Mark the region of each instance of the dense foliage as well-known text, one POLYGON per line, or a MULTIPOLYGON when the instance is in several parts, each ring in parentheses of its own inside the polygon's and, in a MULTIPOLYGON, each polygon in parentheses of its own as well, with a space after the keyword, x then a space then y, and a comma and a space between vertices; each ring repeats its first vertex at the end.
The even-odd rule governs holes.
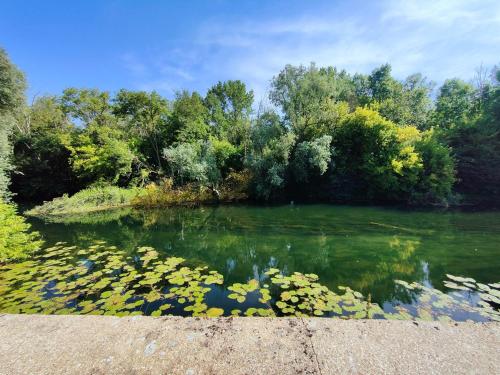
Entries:
POLYGON ((35 251, 39 249, 43 242, 40 239, 38 232, 30 232, 30 226, 23 217, 17 214, 16 209, 14 205, 5 203, 0 201, 0 264, 16 260, 26 259, 35 251))
POLYGON ((89 188, 94 193, 93 186, 116 186, 122 188, 147 187, 156 194, 152 202, 176 201, 182 189, 189 191, 189 196, 205 200, 207 191, 214 201, 221 200, 221 187, 237 189, 238 195, 265 201, 375 202, 426 205, 462 202, 498 203, 500 180, 500 88, 496 72, 490 80, 483 77, 473 85, 457 79, 446 80, 433 96, 434 84, 418 73, 400 81, 392 76, 390 64, 382 65, 369 74, 350 74, 332 67, 302 66, 287 66, 272 79, 269 96, 272 107, 261 107, 254 113, 254 94, 239 80, 216 83, 204 96, 197 92, 179 91, 173 100, 167 100, 155 92, 121 90, 114 94, 96 89, 67 88, 61 95, 37 97, 30 106, 23 104, 24 82, 21 73, 10 63, 2 50, 2 82, 0 124, 8 123, 0 133, 0 167, 4 177, 0 182, 4 189, 11 169, 12 191, 19 201, 43 201, 89 188), (157 196, 162 192, 175 192, 175 198, 162 200, 157 196), (241 195, 242 187, 235 181, 244 181, 245 194, 241 195), (15 154, 10 158, 11 147, 15 154))
POLYGON ((15 117, 23 105, 25 100, 24 93, 26 86, 24 75, 10 61, 5 51, 0 47, 0 201, 10 196, 8 189, 9 183, 9 173, 12 169, 11 158, 12 146, 9 140, 15 125, 15 117))

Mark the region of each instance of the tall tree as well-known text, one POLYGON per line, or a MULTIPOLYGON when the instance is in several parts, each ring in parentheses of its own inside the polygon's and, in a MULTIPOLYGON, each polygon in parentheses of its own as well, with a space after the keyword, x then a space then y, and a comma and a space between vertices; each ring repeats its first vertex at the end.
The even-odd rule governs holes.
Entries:
POLYGON ((12 148, 9 138, 14 126, 16 113, 25 103, 25 96, 26 82, 23 74, 10 60, 5 50, 0 48, 0 199, 7 199, 10 195, 8 191, 9 181, 9 174, 12 167, 11 160, 12 148))
POLYGON ((48 200, 67 193, 74 193, 81 187, 77 182, 70 166, 70 152, 65 146, 76 129, 62 111, 58 98, 51 96, 44 96, 36 99, 31 106, 25 108, 18 120, 13 136, 15 170, 12 176, 12 190, 16 192, 17 200, 26 200, 32 202, 48 200))
POLYGON ((474 94, 475 92, 473 86, 459 79, 449 79, 444 82, 439 91, 439 94, 437 98, 433 123, 440 128, 447 129, 461 124, 472 118, 476 114, 474 108, 474 94))
POLYGON ((203 99, 197 92, 190 93, 188 91, 184 91, 177 93, 176 98, 173 104, 172 112, 170 117, 172 136, 174 142, 193 142, 202 139, 207 139, 210 132, 208 121, 208 111, 204 104, 203 99))
POLYGON ((253 98, 253 91, 247 91, 246 86, 242 81, 236 80, 228 80, 230 81, 220 82, 208 90, 205 100, 209 115, 209 122, 212 127, 215 136, 221 139, 227 139, 233 144, 247 149, 250 133, 250 115, 252 110, 253 98))
POLYGON ((64 113, 74 120, 81 122, 85 126, 95 123, 98 125, 105 125, 109 120, 111 113, 110 97, 108 92, 95 89, 85 89, 69 88, 64 90, 61 99, 61 107, 64 113))
POLYGON ((165 140, 167 137, 167 129, 169 109, 168 101, 155 92, 149 92, 139 91, 135 92, 121 89, 114 99, 113 113, 118 116, 125 118, 133 131, 138 137, 141 144, 139 146, 143 152, 147 152, 146 144, 150 146, 151 154, 148 159, 156 166, 160 173, 162 169, 162 163, 161 150, 163 149, 165 140))
POLYGON ((283 111, 286 122, 297 136, 298 142, 311 140, 331 133, 332 129, 344 113, 349 111, 349 107, 357 105, 355 86, 350 76, 344 71, 339 72, 336 68, 330 67, 318 69, 314 63, 307 67, 302 66, 296 67, 288 65, 272 80, 270 96, 271 101, 283 111))

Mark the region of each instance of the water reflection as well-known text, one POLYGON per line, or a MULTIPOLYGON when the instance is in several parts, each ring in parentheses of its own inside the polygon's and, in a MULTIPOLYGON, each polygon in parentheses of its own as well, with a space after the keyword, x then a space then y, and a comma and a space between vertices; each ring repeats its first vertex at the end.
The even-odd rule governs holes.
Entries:
POLYGON ((369 207, 344 207, 319 205, 299 206, 289 207, 251 207, 241 206, 200 208, 194 209, 183 208, 143 211, 127 209, 69 218, 56 222, 32 221, 35 228, 43 234, 48 244, 63 241, 83 247, 88 246, 96 240, 103 240, 131 254, 138 246, 150 246, 167 255, 183 257, 193 264, 206 265, 221 272, 228 283, 245 282, 263 277, 263 272, 270 267, 279 269, 286 274, 297 272, 318 274, 324 285, 332 289, 340 285, 347 285, 367 295, 380 304, 397 300, 408 304, 412 298, 408 293, 395 285, 394 280, 414 281, 443 290, 443 281, 447 273, 470 276, 481 282, 496 282, 500 277, 500 213, 461 213, 411 212, 369 207))

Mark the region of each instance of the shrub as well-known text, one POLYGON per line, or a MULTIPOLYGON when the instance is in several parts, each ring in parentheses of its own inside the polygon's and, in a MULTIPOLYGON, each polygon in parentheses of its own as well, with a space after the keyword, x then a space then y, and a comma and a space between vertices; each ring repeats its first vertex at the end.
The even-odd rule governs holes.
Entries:
POLYGON ((130 205, 133 198, 141 193, 141 189, 128 189, 111 186, 95 186, 80 191, 72 196, 64 195, 34 208, 27 212, 28 215, 36 216, 57 215, 63 215, 81 213, 119 207, 130 205))
POLYGON ((39 249, 43 243, 38 232, 34 232, 30 231, 30 224, 25 222, 25 218, 17 214, 16 207, 12 204, 8 204, 4 202, 0 202, 0 263, 4 263, 16 260, 20 260, 28 258, 30 254, 39 249))
POLYGON ((171 178, 164 179, 158 184, 153 183, 146 186, 143 191, 132 200, 132 205, 140 208, 163 207, 182 205, 193 206, 203 204, 211 203, 215 201, 220 202, 228 202, 241 201, 248 198, 248 192, 250 181, 250 176, 247 170, 240 172, 231 172, 221 184, 218 198, 214 197, 213 190, 207 187, 192 183, 184 185, 180 187, 175 187, 171 178))

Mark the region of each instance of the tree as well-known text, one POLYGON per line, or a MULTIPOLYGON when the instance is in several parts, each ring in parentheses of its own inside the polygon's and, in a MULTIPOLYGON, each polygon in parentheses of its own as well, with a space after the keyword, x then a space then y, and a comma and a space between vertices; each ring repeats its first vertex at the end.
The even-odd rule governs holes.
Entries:
POLYGON ((296 67, 288 65, 272 80, 271 85, 270 99, 273 104, 280 107, 284 114, 286 122, 297 136, 298 141, 310 140, 325 134, 325 123, 330 123, 329 114, 334 113, 337 102, 344 100, 352 100, 354 86, 345 72, 338 73, 334 68, 319 69, 312 63, 309 67, 300 66, 296 67))
POLYGON ((331 176, 333 200, 388 200, 396 189, 397 181, 393 160, 397 160, 399 153, 399 146, 397 136, 397 128, 395 124, 383 118, 380 114, 373 110, 365 108, 357 108, 353 113, 346 117, 336 131, 332 142, 333 150, 333 167, 331 176))
POLYGON ((389 99, 392 95, 398 83, 391 75, 392 68, 389 64, 385 64, 381 66, 373 70, 373 71, 368 78, 368 83, 372 100, 379 102, 389 99))
POLYGON ((10 60, 4 49, 0 48, 0 200, 8 198, 10 194, 8 190, 9 180, 9 173, 12 168, 11 161, 12 147, 9 140, 15 121, 16 112, 24 105, 25 101, 24 93, 26 88, 26 82, 23 74, 10 60))
POLYGON ((296 181, 301 183, 305 183, 309 182, 311 176, 322 175, 327 171, 331 157, 331 150, 330 146, 333 136, 325 135, 312 141, 305 141, 297 145, 292 164, 292 168, 296 181))
POLYGON ((452 189, 456 179, 455 163, 451 154, 450 148, 439 142, 434 132, 429 131, 422 134, 422 138, 415 143, 415 151, 419 154, 422 161, 422 168, 419 168, 418 178, 415 185, 411 189, 411 193, 409 199, 409 203, 425 205, 430 203, 447 204, 452 196, 452 189))
POLYGON ((449 129, 463 123, 474 116, 475 114, 473 102, 474 94, 474 88, 470 84, 458 79, 451 79, 445 81, 441 87, 437 98, 435 112, 433 122, 438 128, 449 129))
POLYGON ((207 145, 210 148, 210 152, 213 156, 216 167, 220 174, 221 178, 226 178, 231 171, 240 171, 243 167, 241 161, 241 157, 240 150, 235 146, 226 140, 219 140, 216 138, 211 138, 207 145))
POLYGON ((134 160, 134 155, 120 133, 119 129, 107 126, 100 126, 93 124, 74 135, 66 146, 71 153, 70 161, 72 169, 76 175, 85 186, 94 182, 103 182, 115 184, 123 184, 130 179, 132 172, 132 164, 134 160))
POLYGON ((81 187, 73 173, 69 162, 70 152, 66 147, 67 141, 75 131, 75 127, 69 121, 62 111, 57 98, 52 96, 44 96, 36 99, 33 104, 25 109, 17 121, 13 136, 14 152, 14 162, 15 168, 12 175, 12 190, 16 192, 16 199, 33 202, 51 199, 66 193, 74 193, 81 187))
POLYGON ((271 109, 265 109, 260 113, 259 113, 253 123, 251 130, 251 139, 253 147, 253 152, 262 153, 264 147, 273 139, 275 139, 283 135, 287 130, 281 121, 279 115, 271 109))
POLYGON ((173 107, 170 119, 173 141, 182 143, 185 142, 194 142, 198 140, 206 139, 210 133, 210 129, 208 123, 208 111, 204 104, 203 99, 196 91, 190 94, 187 90, 176 94, 176 98, 173 103, 173 107))
POLYGON ((132 130, 132 134, 134 134, 138 137, 139 149, 146 154, 146 159, 155 166, 161 173, 162 167, 162 162, 161 151, 165 145, 165 141, 168 136, 168 123, 169 105, 167 101, 154 91, 150 93, 142 91, 135 92, 121 89, 114 99, 113 113, 118 116, 125 119, 132 130), (149 145, 149 147, 144 146, 149 145))
MULTIPOLYGON (((491 88, 486 102, 482 105, 483 111, 474 117, 467 113, 462 112, 457 115, 456 125, 446 131, 442 131, 441 135, 453 149, 457 167, 457 191, 465 196, 466 201, 477 204, 496 205, 500 202, 500 88, 500 73, 496 71, 496 77, 491 82, 491 88)), ((458 92, 453 98, 448 108, 452 108, 464 102, 468 111, 471 107, 469 99, 470 88, 460 84, 458 92)))
POLYGON ((206 187, 210 189, 216 199, 220 199, 219 186, 223 178, 223 168, 228 156, 223 150, 227 151, 226 147, 221 147, 221 144, 217 142, 222 142, 233 147, 225 140, 216 142, 216 147, 209 141, 193 143, 180 143, 164 150, 164 156, 170 167, 172 175, 177 184, 183 185, 186 183, 193 183, 199 186, 206 187))
POLYGON ((219 82, 208 90, 205 100, 205 104, 208 110, 209 122, 213 130, 213 134, 220 139, 226 139, 236 146, 242 146, 245 150, 248 148, 250 124, 250 115, 252 110, 253 96, 253 91, 247 91, 245 84, 241 81, 237 80, 231 80, 223 82, 219 82))
POLYGON ((391 76, 391 66, 387 64, 374 70, 371 75, 367 77, 368 88, 367 89, 368 95, 362 100, 369 104, 383 116, 396 124, 401 126, 408 125, 416 126, 420 129, 425 128, 431 108, 431 102, 430 93, 434 84, 428 81, 420 74, 414 74, 407 77, 403 82, 399 82, 391 76))
POLYGON ((86 89, 68 88, 63 91, 63 94, 60 99, 61 104, 61 108, 64 114, 68 115, 72 119, 84 124, 84 126, 88 126, 92 123, 96 123, 98 125, 104 125, 109 122, 111 115, 110 97, 108 92, 100 91, 97 89, 86 89))
POLYGON ((168 163, 172 175, 176 181, 181 185, 188 182, 195 182, 202 183, 206 177, 206 167, 202 162, 200 158, 201 150, 201 145, 193 143, 182 143, 166 148, 163 152, 164 156, 168 163))
POLYGON ((404 124, 416 126, 418 129, 422 129, 426 128, 431 113, 432 105, 432 101, 430 95, 435 85, 434 82, 430 82, 419 73, 415 73, 407 77, 403 84, 405 96, 405 100, 407 111, 406 110, 407 115, 402 121, 404 124))
POLYGON ((255 155, 249 164, 253 174, 253 187, 256 198, 266 200, 283 199, 282 193, 286 185, 287 176, 290 157, 295 141, 295 136, 291 133, 286 133, 278 138, 272 139, 266 144, 261 153, 255 155))

